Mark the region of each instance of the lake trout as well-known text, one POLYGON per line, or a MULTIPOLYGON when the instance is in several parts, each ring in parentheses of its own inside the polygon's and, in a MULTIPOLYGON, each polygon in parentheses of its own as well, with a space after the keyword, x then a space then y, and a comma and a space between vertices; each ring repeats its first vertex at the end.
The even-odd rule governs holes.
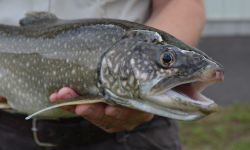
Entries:
POLYGON ((224 76, 222 66, 211 58, 201 51, 185 44, 168 33, 143 25, 123 20, 105 19, 67 20, 58 19, 55 15, 47 12, 28 13, 24 18, 20 20, 20 26, 0 25, 0 95, 7 99, 7 103, 15 112, 30 115, 27 119, 35 116, 41 118, 51 118, 74 117, 73 114, 58 107, 69 105, 103 102, 114 105, 121 105, 126 107, 143 111, 162 116, 180 120, 193 120, 201 118, 217 110, 217 106, 215 102, 200 93, 209 85, 223 80, 224 76), (73 89, 81 96, 73 100, 64 101, 58 104, 51 104, 48 99, 50 94, 65 86, 73 89))

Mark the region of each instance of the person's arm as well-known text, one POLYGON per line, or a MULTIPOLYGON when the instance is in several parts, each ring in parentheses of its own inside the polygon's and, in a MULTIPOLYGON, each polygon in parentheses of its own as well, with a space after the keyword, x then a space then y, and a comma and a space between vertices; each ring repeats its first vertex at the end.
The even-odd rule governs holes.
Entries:
MULTIPOLYGON (((146 24, 147 25, 151 26, 170 33, 186 43, 191 45, 195 45, 199 38, 201 31, 203 27, 204 19, 204 12, 202 0, 153 0, 153 10, 152 14, 146 24)), ((86 119, 97 126, 108 132, 116 132, 126 130, 131 130, 142 123, 143 123, 152 119, 154 115, 147 113, 127 108, 120 106, 113 106, 101 103, 95 104, 78 105, 69 109, 72 111, 86 119)), ((62 88, 59 92, 51 95, 50 100, 53 102, 59 99, 76 97, 77 95, 72 89, 68 88, 62 88)))
POLYGON ((173 35, 177 38, 190 45, 194 46, 197 44, 204 26, 205 17, 203 0, 153 0, 153 8, 152 14, 149 19, 146 23, 146 25, 151 26, 156 28, 167 32, 173 35))

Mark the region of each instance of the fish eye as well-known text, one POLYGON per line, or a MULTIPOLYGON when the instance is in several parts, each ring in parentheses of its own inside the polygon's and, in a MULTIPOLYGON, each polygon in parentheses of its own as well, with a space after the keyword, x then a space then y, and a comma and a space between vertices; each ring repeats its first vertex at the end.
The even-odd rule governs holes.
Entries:
POLYGON ((167 67, 171 65, 174 61, 174 57, 172 53, 170 52, 163 52, 160 56, 160 63, 163 67, 167 67))

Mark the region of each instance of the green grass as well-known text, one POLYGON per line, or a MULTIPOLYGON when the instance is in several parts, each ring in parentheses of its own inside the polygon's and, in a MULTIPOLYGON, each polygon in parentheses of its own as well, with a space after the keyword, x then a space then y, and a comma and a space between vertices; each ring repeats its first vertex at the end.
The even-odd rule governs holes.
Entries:
POLYGON ((250 150, 250 104, 236 104, 224 107, 217 113, 211 115, 201 120, 192 122, 179 122, 180 130, 180 134, 181 140, 185 149, 190 150, 250 150))

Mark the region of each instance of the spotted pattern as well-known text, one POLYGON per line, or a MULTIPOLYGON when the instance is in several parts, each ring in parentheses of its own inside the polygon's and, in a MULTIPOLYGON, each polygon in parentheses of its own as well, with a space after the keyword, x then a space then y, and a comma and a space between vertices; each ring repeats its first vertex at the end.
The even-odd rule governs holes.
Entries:
MULTIPOLYGON (((79 26, 75 27, 74 24, 71 29, 56 31, 58 33, 51 39, 51 33, 45 31, 58 30, 58 28, 43 28, 42 34, 38 31, 27 28, 26 30, 16 27, 15 32, 9 33, 10 28, 0 28, 0 94, 6 97, 10 105, 17 110, 24 113, 31 113, 45 107, 52 105, 47 101, 50 94, 64 86, 72 87, 75 91, 81 95, 87 94, 91 94, 95 95, 99 94, 99 90, 97 86, 98 78, 97 72, 99 62, 103 53, 118 41, 123 34, 124 30, 120 27, 112 25, 106 25, 96 24, 98 25, 79 26), (26 35, 22 34, 24 31, 26 35), (39 35, 38 37, 34 35, 39 35)), ((45 115, 57 115, 62 112, 55 111, 45 115)))
MULTIPOLYGON (((107 91, 124 101, 115 101, 119 104, 134 108, 125 101, 129 99, 133 100, 146 101, 142 97, 148 93, 153 91, 157 91, 169 88, 198 77, 197 71, 201 70, 207 66, 209 62, 204 60, 209 58, 202 52, 188 46, 166 33, 134 23, 124 21, 110 20, 99 20, 57 21, 48 19, 51 22, 43 22, 34 20, 24 23, 22 27, 0 25, 0 95, 5 96, 12 108, 22 113, 30 114, 51 105, 47 100, 50 94, 64 86, 72 87, 79 94, 83 96, 91 96, 103 95, 108 101, 107 91), (161 66, 160 62, 161 54, 167 51, 173 53, 175 62, 168 67, 161 66), (32 25, 33 21, 37 23, 32 25)), ((66 112, 61 112, 60 109, 41 114, 47 117, 67 117, 66 112)), ((135 107, 138 109, 145 110, 145 108, 135 107)))

